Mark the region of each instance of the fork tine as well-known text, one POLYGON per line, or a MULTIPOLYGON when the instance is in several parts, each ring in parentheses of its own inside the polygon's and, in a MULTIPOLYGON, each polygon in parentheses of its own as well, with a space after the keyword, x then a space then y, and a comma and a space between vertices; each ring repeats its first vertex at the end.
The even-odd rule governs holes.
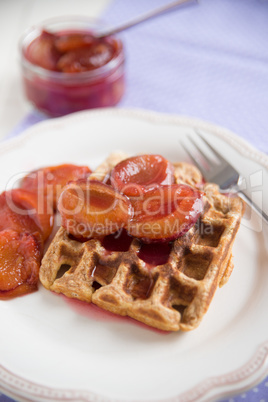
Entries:
POLYGON ((220 155, 217 151, 203 136, 199 131, 196 131, 196 132, 198 135, 204 142, 207 146, 212 152, 217 157, 222 164, 223 162, 227 164, 228 162, 221 156, 223 155, 220 155))
POLYGON ((197 149, 204 159, 205 162, 208 167, 207 171, 208 170, 209 170, 215 166, 215 162, 213 162, 209 156, 205 154, 205 153, 193 139, 192 137, 188 136, 188 138, 194 146, 197 149))
POLYGON ((185 143, 181 142, 181 145, 193 163, 193 164, 197 166, 200 171, 201 171, 202 175, 205 175, 207 171, 200 163, 197 159, 194 159, 191 153, 188 149, 184 144, 185 143))

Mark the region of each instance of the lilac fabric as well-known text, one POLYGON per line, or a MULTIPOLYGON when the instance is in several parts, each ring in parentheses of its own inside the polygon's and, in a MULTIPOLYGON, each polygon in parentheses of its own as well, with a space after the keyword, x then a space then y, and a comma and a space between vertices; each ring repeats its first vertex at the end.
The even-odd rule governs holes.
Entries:
MULTIPOLYGON (((268 153, 268 142, 267 138, 268 122, 268 0, 200 0, 199 5, 191 5, 179 11, 168 13, 163 16, 120 34, 124 42, 127 58, 127 85, 126 94, 118 106, 143 108, 161 112, 181 114, 196 117, 225 127, 233 131, 263 152, 268 153)), ((169 0, 114 0, 103 16, 111 25, 125 21, 152 8, 165 4, 169 0)), ((268 401, 268 376, 263 382, 247 392, 223 401, 268 401)), ((13 131, 10 136, 18 135, 22 130, 35 123, 44 119, 44 116, 32 111, 13 131)), ((0 402, 7 401, 0 396, 0 402)))
MULTIPOLYGON (((230 129, 264 152, 268 152, 267 130, 268 126, 268 112, 267 108, 268 94, 268 1, 254 0, 200 0, 199 5, 186 6, 182 11, 172 12, 120 34, 126 46, 128 82, 127 93, 119 106, 140 107, 158 111, 192 116, 207 120, 230 129)), ((164 4, 168 0, 149 0, 145 1, 117 0, 111 6, 105 17, 108 22, 116 24, 153 7, 164 4)))

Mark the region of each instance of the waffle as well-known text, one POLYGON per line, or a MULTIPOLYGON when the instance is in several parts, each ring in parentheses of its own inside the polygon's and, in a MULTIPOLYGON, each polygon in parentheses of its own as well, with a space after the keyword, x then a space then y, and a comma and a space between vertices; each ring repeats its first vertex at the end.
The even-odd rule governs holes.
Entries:
MULTIPOLYGON (((43 259, 40 271, 40 280, 44 287, 52 291, 96 305, 117 314, 129 316, 150 326, 167 331, 192 330, 198 326, 208 308, 217 287, 226 283, 233 269, 232 254, 232 247, 243 213, 243 204, 239 197, 227 197, 219 193, 217 185, 209 183, 201 185, 205 194, 205 206, 203 214, 192 228, 184 235, 173 242, 167 263, 150 267, 137 256, 142 243, 137 238, 133 238, 128 250, 124 252, 108 252, 99 240, 92 239, 82 243, 70 237, 64 228, 60 228, 43 259)), ((194 166, 184 163, 174 163, 176 182, 199 186, 202 181, 201 173, 194 166)), ((104 180, 113 166, 127 156, 123 154, 117 154, 108 158, 92 175, 95 179, 104 180)))

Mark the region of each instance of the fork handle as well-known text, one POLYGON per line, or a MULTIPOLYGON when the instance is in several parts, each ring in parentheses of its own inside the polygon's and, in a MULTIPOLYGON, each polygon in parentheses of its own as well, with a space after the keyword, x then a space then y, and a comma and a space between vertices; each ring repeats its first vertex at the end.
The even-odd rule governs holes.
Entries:
POLYGON ((255 211, 258 215, 259 216, 268 224, 268 215, 255 203, 241 190, 238 190, 238 193, 241 198, 255 211))

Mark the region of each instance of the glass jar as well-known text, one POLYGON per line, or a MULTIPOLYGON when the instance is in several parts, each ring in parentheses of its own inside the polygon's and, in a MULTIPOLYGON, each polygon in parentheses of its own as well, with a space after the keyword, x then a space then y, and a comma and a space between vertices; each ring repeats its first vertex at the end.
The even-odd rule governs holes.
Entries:
POLYGON ((51 116, 60 116, 86 109, 114 106, 119 102, 125 90, 124 67, 125 60, 122 42, 114 36, 98 40, 98 51, 91 60, 89 54, 91 45, 87 43, 79 43, 79 37, 86 38, 99 29, 106 27, 102 24, 85 18, 59 18, 47 21, 28 30, 24 35, 20 43, 22 75, 25 94, 28 100, 39 110, 51 116), (64 40, 67 36, 67 52, 64 52, 64 40), (68 36, 77 40, 68 40, 68 36), (58 66, 63 67, 60 71, 58 66), (75 57, 79 58, 78 62, 75 57))

